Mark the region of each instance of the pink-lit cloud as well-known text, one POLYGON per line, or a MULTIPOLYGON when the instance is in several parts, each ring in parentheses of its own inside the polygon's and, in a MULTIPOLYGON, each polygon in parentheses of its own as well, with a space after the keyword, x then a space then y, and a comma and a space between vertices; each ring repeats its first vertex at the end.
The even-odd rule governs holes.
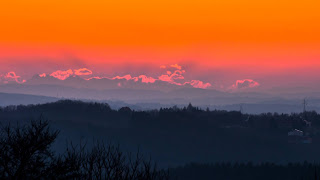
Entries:
POLYGON ((46 77, 46 73, 41 73, 43 74, 39 74, 39 77, 46 77))
POLYGON ((54 72, 49 75, 53 77, 54 77, 61 80, 65 80, 66 79, 72 75, 73 75, 73 71, 70 69, 65 71, 59 70, 54 72))
MULTIPOLYGON (((60 80, 65 80, 71 76, 89 76, 83 79, 87 80, 98 79, 122 80, 138 82, 145 83, 154 83, 157 81, 162 81, 166 82, 180 86, 189 85, 196 88, 203 88, 205 89, 211 87, 211 84, 198 80, 192 80, 190 81, 186 80, 184 75, 186 72, 182 67, 177 64, 172 64, 174 65, 167 66, 171 69, 163 72, 155 78, 144 74, 136 76, 133 76, 129 74, 121 76, 117 76, 111 77, 94 75, 90 69, 84 68, 78 69, 58 70, 47 75, 56 78, 60 80), (89 75, 92 75, 91 78, 89 75)), ((5 75, 0 76, 0 80, 3 83, 7 83, 8 80, 15 81, 22 84, 26 80, 21 80, 21 76, 17 76, 15 72, 10 72, 5 75)), ((40 77, 45 77, 47 76, 46 72, 38 75, 40 77)), ((123 86, 122 82, 119 82, 118 86, 121 87, 123 86)), ((242 81, 237 82, 237 86, 241 86, 241 82, 242 81)), ((161 66, 161 68, 168 68, 165 66, 161 66)), ((247 82, 242 82, 243 84, 247 82)), ((250 86, 255 86, 251 84, 250 86)))
POLYGON ((172 64, 174 65, 171 65, 169 66, 177 69, 180 70, 183 68, 181 66, 177 64, 172 64))
POLYGON ((111 78, 108 79, 122 79, 131 80, 132 78, 132 76, 128 74, 129 75, 120 76, 118 76, 111 78))
POLYGON ((189 82, 184 83, 187 84, 189 84, 194 87, 197 88, 207 89, 208 88, 212 86, 210 83, 204 83, 203 81, 197 80, 193 80, 189 82))
MULTIPOLYGON (((92 71, 86 68, 82 68, 80 69, 74 69, 76 70, 69 69, 65 71, 59 70, 52 73, 49 75, 51 76, 61 80, 64 80, 73 75, 82 76, 88 75, 92 75, 92 71)), ((46 74, 45 73, 38 75, 41 77, 46 77, 46 74)))
MULTIPOLYGON (((159 78, 154 78, 149 76, 143 75, 141 75, 134 77, 129 74, 123 76, 107 77, 101 77, 97 76, 89 78, 86 80, 97 79, 101 79, 105 78, 114 80, 115 79, 124 79, 128 81, 131 80, 136 82, 140 80, 141 80, 142 83, 154 83, 157 81, 164 81, 173 84, 180 85, 184 85, 183 83, 179 83, 175 81, 178 80, 183 80, 184 78, 183 74, 185 73, 185 70, 177 70, 172 73, 169 71, 167 71, 167 74, 164 74, 157 77, 159 78)), ((194 84, 193 82, 192 84, 194 84)))
POLYGON ((161 65, 160 67, 161 69, 165 69, 167 67, 165 65, 161 65))
POLYGON ((90 70, 86 68, 82 68, 80 69, 76 69, 74 70, 74 74, 79 76, 86 75, 90 75, 94 73, 90 70))
POLYGON ((261 85, 257 82, 251 79, 245 79, 241 80, 237 80, 235 84, 233 85, 232 86, 233 89, 241 89, 252 88, 260 86, 261 85))
POLYGON ((94 77, 86 78, 85 80, 99 79, 113 79, 111 78, 105 77, 95 76, 94 77))
POLYGON ((182 79, 184 79, 183 73, 184 75, 185 71, 183 70, 177 70, 175 71, 171 74, 170 75, 166 74, 164 74, 158 77, 159 80, 168 82, 174 84, 176 84, 175 80, 182 79))
POLYGON ((141 82, 146 83, 153 83, 157 80, 151 77, 147 77, 146 75, 140 75, 139 78, 140 80, 141 78, 141 82))
POLYGON ((157 78, 162 81, 171 82, 172 81, 170 76, 168 75, 162 75, 157 78))
MULTIPOLYGON (((120 76, 116 76, 112 78, 107 78, 110 79, 126 79, 127 81, 132 80, 136 82, 140 80, 138 79, 141 79, 141 82, 146 83, 153 83, 157 80, 151 77, 149 77, 145 75, 141 75, 137 77, 132 77, 132 76, 128 74, 129 75, 120 76)), ((100 78, 95 78, 98 79, 102 79, 100 78)))
POLYGON ((16 74, 16 73, 12 71, 13 72, 9 72, 5 75, 1 77, 4 79, 4 83, 8 83, 8 82, 13 80, 14 81, 18 83, 24 83, 27 81, 22 79, 21 78, 21 77, 17 75, 16 74))

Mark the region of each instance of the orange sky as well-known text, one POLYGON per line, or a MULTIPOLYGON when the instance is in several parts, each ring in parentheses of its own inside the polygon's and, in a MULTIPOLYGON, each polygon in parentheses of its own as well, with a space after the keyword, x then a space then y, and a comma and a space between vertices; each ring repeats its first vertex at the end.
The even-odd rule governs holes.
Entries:
POLYGON ((240 71, 249 68, 253 71, 269 73, 275 70, 282 71, 297 68, 320 67, 320 0, 195 0, 191 1, 187 0, 133 0, 10 0, 1 0, 0 5, 0 60, 2 67, 29 63, 30 66, 43 63, 41 67, 45 68, 45 63, 61 64, 63 68, 70 57, 80 59, 82 64, 92 67, 96 66, 105 67, 127 64, 149 64, 157 67, 163 64, 194 64, 208 68, 234 68, 240 71))

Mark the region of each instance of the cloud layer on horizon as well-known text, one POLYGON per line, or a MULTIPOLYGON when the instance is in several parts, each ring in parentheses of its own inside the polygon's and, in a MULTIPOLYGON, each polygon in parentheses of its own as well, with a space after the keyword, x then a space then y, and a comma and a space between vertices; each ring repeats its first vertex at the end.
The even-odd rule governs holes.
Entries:
POLYGON ((212 86, 210 83, 204 83, 203 81, 197 80, 186 81, 182 82, 177 82, 183 80, 186 78, 182 75, 187 72, 184 70, 182 70, 182 66, 178 65, 179 64, 176 64, 168 66, 163 65, 159 67, 162 69, 172 68, 177 69, 172 72, 168 69, 166 72, 166 74, 159 75, 158 78, 149 77, 145 75, 140 75, 136 77, 132 77, 131 75, 117 76, 110 78, 107 79, 122 79, 138 81, 140 78, 142 83, 154 83, 157 81, 161 81, 166 82, 179 86, 190 85, 195 88, 199 88, 206 89, 212 86))
MULTIPOLYGON (((142 74, 136 76, 132 76, 131 74, 111 76, 103 76, 95 75, 91 69, 85 68, 76 69, 58 70, 48 74, 44 73, 38 75, 39 77, 44 78, 48 76, 64 81, 70 77, 80 76, 83 79, 87 80, 96 79, 104 79, 117 80, 115 79, 138 82, 149 84, 157 82, 157 81, 162 82, 167 82, 167 83, 179 86, 190 86, 196 88, 208 89, 209 88, 214 88, 211 83, 202 81, 197 79, 186 79, 185 75, 186 71, 183 66, 176 64, 168 65, 164 65, 160 66, 161 73, 155 77, 149 76, 142 74)), ((14 81, 18 83, 23 83, 27 82, 24 80, 13 71, 4 75, 0 75, 0 83, 8 83, 8 81, 14 81)), ((232 87, 234 89, 252 88, 260 85, 259 83, 249 79, 242 80, 238 80, 232 87)))

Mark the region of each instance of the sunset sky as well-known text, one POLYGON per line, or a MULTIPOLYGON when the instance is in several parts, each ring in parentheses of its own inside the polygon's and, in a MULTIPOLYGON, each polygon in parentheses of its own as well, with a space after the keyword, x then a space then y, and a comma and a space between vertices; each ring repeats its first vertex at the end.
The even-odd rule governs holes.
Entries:
POLYGON ((192 80, 196 79, 223 87, 230 87, 239 80, 251 79, 263 86, 287 86, 291 84, 304 85, 314 84, 320 80, 319 74, 320 62, 320 0, 192 0, 152 0, 44 0, 1 0, 0 5, 0 74, 13 72, 22 77, 29 78, 36 73, 45 73, 49 74, 58 70, 65 71, 71 69, 89 68, 95 75, 116 76, 123 76, 129 74, 133 76, 144 75, 157 78, 167 72, 159 66, 169 66, 177 64, 185 71, 184 75, 187 80, 192 80))

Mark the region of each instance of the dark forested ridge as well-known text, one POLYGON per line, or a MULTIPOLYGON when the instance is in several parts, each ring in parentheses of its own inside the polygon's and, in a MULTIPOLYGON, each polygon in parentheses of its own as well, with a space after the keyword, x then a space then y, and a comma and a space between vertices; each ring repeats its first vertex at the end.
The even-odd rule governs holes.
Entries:
MULTIPOLYGON (((200 109, 190 104, 183 108, 174 107, 147 111, 134 111, 127 107, 114 110, 107 104, 99 103, 90 103, 78 101, 65 100, 52 103, 23 106, 9 106, 0 108, 0 117, 1 123, 14 122, 24 123, 42 116, 49 120, 53 127, 60 130, 60 134, 53 147, 57 152, 64 150, 66 139, 75 142, 81 140, 96 139, 115 142, 121 144, 123 148, 131 151, 136 150, 138 145, 141 149, 142 153, 150 155, 161 167, 176 167, 192 162, 197 162, 202 164, 226 162, 235 163, 244 163, 251 162, 255 164, 270 162, 280 165, 307 161, 312 162, 320 162, 320 137, 319 133, 320 123, 320 115, 315 112, 307 112, 292 114, 273 114, 269 113, 256 115, 245 114, 238 111, 225 111, 205 109, 200 109), (288 132, 296 128, 313 141, 311 142, 288 143, 288 132)), ((173 169, 172 173, 178 174, 185 169, 173 169)), ((211 165, 207 170, 211 172, 210 168, 219 168, 211 165)))
POLYGON ((156 110, 138 111, 132 110, 128 107, 123 107, 117 110, 113 110, 107 103, 100 103, 86 102, 71 100, 61 100, 56 102, 36 105, 24 105, 0 107, 0 116, 1 120, 6 120, 21 119, 39 116, 41 114, 50 119, 57 121, 61 120, 82 122, 84 121, 91 123, 101 123, 111 127, 115 125, 122 127, 128 127, 129 123, 132 127, 137 126, 144 126, 149 128, 153 127, 160 128, 165 125, 168 128, 189 128, 187 127, 195 128, 199 126, 218 128, 230 128, 234 127, 249 128, 278 129, 303 128, 305 127, 305 120, 310 121, 315 128, 320 127, 320 115, 314 111, 301 113, 284 114, 274 113, 265 113, 257 115, 244 114, 239 111, 209 110, 208 108, 204 110, 193 106, 190 104, 182 109, 175 106, 168 108, 160 108, 160 110, 156 110))

